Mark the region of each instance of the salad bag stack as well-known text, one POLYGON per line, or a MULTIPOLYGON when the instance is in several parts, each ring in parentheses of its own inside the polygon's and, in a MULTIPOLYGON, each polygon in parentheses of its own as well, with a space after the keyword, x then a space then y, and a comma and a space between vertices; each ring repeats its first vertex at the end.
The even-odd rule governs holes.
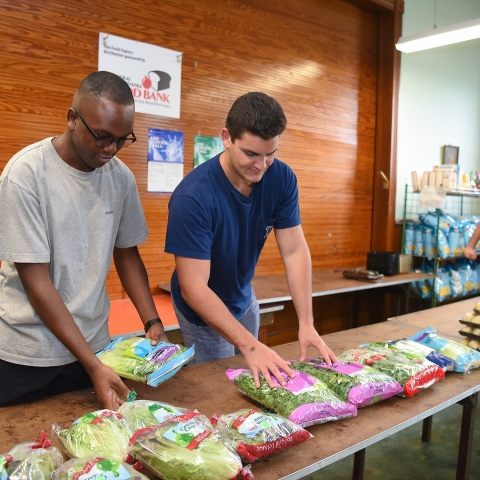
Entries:
POLYGON ((400 339, 398 340, 389 341, 382 343, 373 343, 361 345, 361 347, 373 347, 371 348, 379 347, 388 348, 403 354, 408 358, 418 358, 425 359, 439 366, 444 372, 453 371, 455 363, 453 359, 432 348, 409 339, 400 339))
POLYGON ((455 363, 454 366, 454 371, 457 372, 467 373, 472 369, 478 368, 480 365, 480 352, 477 351, 463 344, 437 335, 437 333, 434 327, 427 327, 427 328, 409 338, 412 340, 432 348, 453 359, 455 363))
POLYGON ((52 429, 53 433, 58 436, 58 439, 65 449, 68 456, 78 458, 90 456, 100 456, 111 460, 131 462, 128 454, 130 437, 134 433, 125 419, 120 413, 105 409, 85 414, 74 422, 69 428, 63 428, 57 424, 53 424, 52 429))
POLYGON ((286 387, 281 386, 273 375, 271 377, 275 387, 271 389, 264 378, 260 375, 260 388, 256 388, 251 371, 243 369, 229 369, 226 373, 229 380, 233 382, 241 392, 268 409, 305 428, 312 425, 332 421, 357 415, 357 407, 341 400, 320 380, 307 374, 297 371, 295 378, 291 379, 283 371, 281 374, 287 383, 286 387))
POLYGON ((13 480, 50 480, 52 474, 64 461, 61 453, 57 448, 53 447, 47 437, 45 432, 42 432, 38 442, 27 442, 16 445, 5 455, 0 456, 0 478, 4 480, 8 479, 13 480))
POLYGON ((228 480, 253 478, 248 469, 243 469, 239 455, 225 446, 220 437, 215 431, 208 418, 198 412, 192 411, 180 416, 174 417, 161 424, 138 430, 131 440, 131 452, 138 461, 154 474, 165 480, 190 480, 194 479, 211 480, 228 480))
POLYGON ((321 380, 343 401, 354 405, 358 408, 370 405, 386 399, 403 392, 403 387, 394 378, 371 367, 355 363, 347 363, 337 362, 330 365, 324 362, 323 359, 310 359, 309 361, 303 362, 294 362, 290 364, 291 368, 313 376, 321 380))
POLYGON ((76 458, 72 458, 58 467, 52 474, 51 480, 143 480, 150 480, 146 476, 139 472, 132 466, 127 463, 96 456, 88 456, 80 459, 76 458))
POLYGON ((213 417, 212 422, 225 444, 237 451, 244 462, 251 463, 269 457, 293 446, 302 443, 313 436, 306 430, 292 422, 278 415, 245 408, 232 413, 213 417))
POLYGON ((423 389, 428 388, 436 382, 442 380, 445 376, 445 372, 438 366, 429 361, 418 358, 410 359, 402 353, 385 348, 379 347, 370 347, 368 348, 360 348, 348 350, 340 355, 338 359, 344 362, 352 362, 370 366, 392 377, 402 385, 403 391, 399 396, 411 397, 417 394, 423 389))
POLYGON ((149 339, 134 336, 126 338, 121 337, 112 341, 105 349, 97 353, 98 358, 106 365, 112 368, 119 376, 145 383, 151 386, 156 386, 172 377, 184 365, 194 356, 194 345, 188 349, 182 345, 160 342, 156 345, 152 345, 149 339))

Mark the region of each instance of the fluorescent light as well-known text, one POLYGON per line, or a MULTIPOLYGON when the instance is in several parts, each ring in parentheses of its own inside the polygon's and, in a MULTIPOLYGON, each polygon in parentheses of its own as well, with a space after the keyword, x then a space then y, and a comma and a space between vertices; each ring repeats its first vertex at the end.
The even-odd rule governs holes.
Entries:
POLYGON ((414 35, 401 37, 396 45, 396 49, 405 53, 409 53, 438 47, 475 39, 480 37, 480 18, 432 30, 426 33, 419 35, 414 35))

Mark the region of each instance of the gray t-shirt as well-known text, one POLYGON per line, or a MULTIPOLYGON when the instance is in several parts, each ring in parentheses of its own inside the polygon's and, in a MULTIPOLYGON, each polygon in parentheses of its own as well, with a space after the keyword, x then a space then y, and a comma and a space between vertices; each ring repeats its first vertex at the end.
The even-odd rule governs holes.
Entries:
POLYGON ((133 173, 115 156, 104 166, 91 172, 81 172, 68 165, 57 155, 51 137, 22 149, 7 163, 0 178, 0 259, 2 263, 0 270, 0 358, 11 363, 36 366, 52 366, 70 363, 76 359, 53 334, 36 314, 28 300, 20 280, 14 263, 50 263, 50 278, 94 353, 102 349, 110 342, 107 321, 110 305, 106 290, 106 280, 111 264, 114 246, 123 248, 135 246, 147 240, 148 230, 133 173))

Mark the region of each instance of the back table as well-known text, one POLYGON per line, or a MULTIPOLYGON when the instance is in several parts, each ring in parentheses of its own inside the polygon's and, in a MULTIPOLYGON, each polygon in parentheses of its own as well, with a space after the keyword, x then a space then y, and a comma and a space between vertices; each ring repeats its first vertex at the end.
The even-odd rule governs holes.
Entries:
MULTIPOLYGON (((360 452, 365 448, 457 402, 476 398, 480 389, 480 369, 468 375, 448 372, 446 379, 412 398, 395 397, 359 410, 357 417, 307 428, 315 436, 302 444, 264 461, 253 464, 252 471, 256 480, 301 478, 355 452, 360 452)), ((153 388, 136 382, 126 381, 127 385, 137 391, 139 399, 158 399, 181 407, 196 408, 207 416, 217 413, 228 413, 244 407, 251 407, 252 403, 231 384, 224 373, 227 368, 245 368, 242 355, 221 360, 183 368, 172 378, 160 386, 153 388)), ((6 452, 17 443, 36 440, 42 428, 50 433, 51 423, 56 422, 68 426, 81 415, 101 408, 92 390, 88 389, 28 404, 0 408, 0 423, 2 427, 0 438, 0 452, 6 452)), ((438 307, 421 313, 421 325, 411 325, 401 322, 402 316, 394 320, 322 336, 337 354, 366 342, 394 339, 411 336, 424 327, 436 324, 437 312, 446 307, 438 307)), ((468 479, 469 455, 464 454, 470 452, 473 421, 463 427, 462 436, 465 440, 459 458, 458 479, 468 479)), ((480 299, 476 298, 455 307, 449 306, 448 314, 454 324, 458 324, 457 318, 474 307, 480 299)), ((285 359, 297 359, 299 354, 298 341, 273 348, 285 359)), ((354 471, 354 478, 362 478, 362 470, 358 468, 354 471)), ((409 314, 410 321, 415 318, 415 314, 409 314)))

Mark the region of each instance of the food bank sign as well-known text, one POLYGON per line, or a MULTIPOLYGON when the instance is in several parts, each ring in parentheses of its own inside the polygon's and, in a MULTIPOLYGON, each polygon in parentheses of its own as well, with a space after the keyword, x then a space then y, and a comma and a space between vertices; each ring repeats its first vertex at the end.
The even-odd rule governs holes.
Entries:
POLYGON ((180 118, 181 75, 182 53, 146 43, 135 41, 104 33, 99 33, 99 46, 98 69, 109 71, 118 75, 126 81, 130 87, 135 100, 135 108, 136 112, 175 118, 180 118))

